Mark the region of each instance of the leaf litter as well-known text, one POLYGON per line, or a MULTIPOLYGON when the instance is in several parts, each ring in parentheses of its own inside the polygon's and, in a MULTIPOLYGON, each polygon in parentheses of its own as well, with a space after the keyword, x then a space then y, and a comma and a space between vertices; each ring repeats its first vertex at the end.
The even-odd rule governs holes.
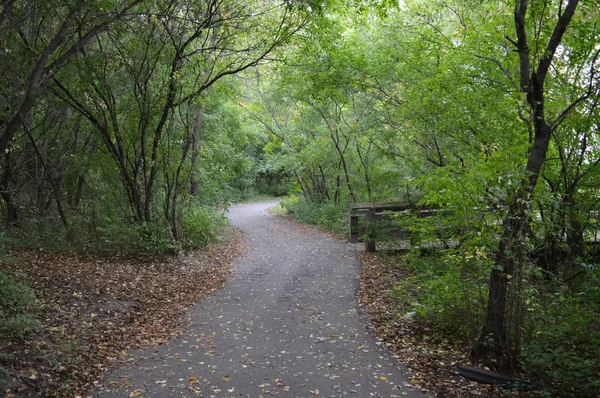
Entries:
POLYGON ((393 287, 410 275, 398 265, 398 257, 384 252, 375 253, 359 252, 363 265, 361 273, 362 300, 373 326, 387 348, 394 352, 398 361, 407 366, 412 375, 409 380, 416 388, 434 393, 436 397, 452 398, 475 397, 487 397, 492 398, 509 396, 530 397, 535 396, 535 392, 517 392, 505 391, 498 387, 471 382, 459 376, 455 370, 456 366, 468 362, 469 347, 457 340, 451 340, 438 334, 434 328, 417 318, 403 316, 407 311, 389 294, 393 287))
MULTIPOLYGON (((177 257, 129 256, 104 256, 61 254, 42 251, 18 251, 7 253, 11 261, 1 264, 0 268, 20 272, 27 283, 35 290, 38 303, 35 315, 43 326, 29 339, 11 342, 0 335, 0 372, 8 376, 0 377, 0 386, 6 397, 79 397, 100 380, 105 372, 129 350, 163 343, 180 334, 185 326, 181 316, 185 308, 206 297, 223 285, 231 274, 234 262, 242 252, 241 233, 232 227, 218 243, 212 244, 206 248, 177 257)), ((142 395, 143 390, 134 390, 130 396, 142 395)))

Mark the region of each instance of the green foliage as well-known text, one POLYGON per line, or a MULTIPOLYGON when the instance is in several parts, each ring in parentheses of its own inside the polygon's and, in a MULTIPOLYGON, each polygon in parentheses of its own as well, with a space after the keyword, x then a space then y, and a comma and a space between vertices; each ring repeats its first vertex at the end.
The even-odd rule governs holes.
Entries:
POLYGON ((168 226, 163 223, 147 223, 141 222, 128 225, 120 220, 106 220, 106 223, 97 228, 98 236, 101 243, 97 246, 100 251, 142 252, 147 253, 162 253, 171 252, 176 248, 169 231, 168 226))
POLYGON ((527 370, 543 380, 546 384, 545 388, 551 393, 557 393, 562 396, 581 397, 594 395, 600 387, 600 380, 597 376, 600 371, 600 309, 600 268, 584 270, 575 283, 565 284, 556 280, 550 284, 538 282, 539 287, 528 301, 528 329, 530 333, 523 347, 522 358, 522 366, 527 370))
POLYGON ((216 209, 204 206, 192 207, 183 213, 181 221, 181 238, 180 242, 174 242, 170 230, 170 226, 163 222, 147 223, 140 223, 132 225, 127 225, 119 221, 109 222, 98 228, 99 237, 102 242, 98 249, 104 251, 110 250, 115 251, 154 253, 160 254, 169 253, 182 249, 187 250, 202 247, 218 238, 220 230, 227 224, 227 220, 223 213, 216 211, 216 209))
POLYGON ((308 202, 299 197, 290 196, 281 201, 281 206, 289 212, 298 221, 317 226, 318 227, 335 233, 343 236, 347 234, 347 206, 338 206, 330 202, 326 202, 321 204, 317 204, 313 202, 308 202))
POLYGON ((83 249, 87 247, 91 239, 90 230, 85 228, 78 228, 78 234, 71 235, 55 220, 43 218, 38 219, 31 219, 24 221, 18 229, 12 229, 6 232, 7 240, 7 247, 14 249, 42 249, 57 252, 66 252, 76 247, 83 249))
POLYGON ((257 132, 243 125, 241 91, 232 77, 264 61, 274 49, 287 43, 305 21, 305 12, 280 2, 271 4, 235 0, 214 4, 178 1, 167 4, 152 2, 123 1, 115 12, 102 1, 91 4, 69 1, 59 4, 12 5, 2 12, 0 27, 5 34, 0 40, 7 52, 0 55, 0 64, 6 72, 0 78, 0 134, 3 138, 1 196, 0 206, 14 247, 42 247, 54 249, 169 251, 208 241, 215 221, 198 214, 183 216, 182 210, 196 204, 216 207, 267 191, 278 194, 287 193, 286 183, 258 184, 260 172, 256 168, 264 143, 257 132), (47 74, 37 75, 30 59, 38 59, 52 70, 52 81, 46 84, 47 74), (25 46, 20 39, 19 26, 28 25, 25 41, 32 42, 25 46), (238 14, 243 9, 253 9, 225 22, 215 16, 238 14), (23 99, 29 82, 33 90, 23 99), (57 46, 46 47, 54 36, 57 46), (56 34, 63 21, 66 31, 56 34), (180 241, 187 233, 191 237, 185 242, 180 241), (48 18, 48 10, 56 11, 48 18), (73 52, 67 48, 86 50, 73 52))
POLYGON ((30 312, 35 304, 35 296, 33 290, 27 285, 20 281, 18 277, 14 274, 6 271, 0 271, 0 332, 10 337, 23 339, 36 330, 40 325, 39 321, 32 316, 30 312))
MULTIPOLYGON (((413 276, 394 290, 393 295, 415 309, 417 316, 445 332, 472 340, 482 322, 489 273, 514 198, 519 198, 529 220, 526 236, 517 243, 527 252, 517 260, 523 287, 514 297, 527 303, 526 342, 522 356, 527 368, 572 392, 576 385, 590 387, 589 375, 598 365, 585 354, 597 352, 596 324, 589 322, 597 312, 597 271, 587 271, 590 280, 576 285, 555 282, 562 275, 572 275, 582 261, 593 263, 587 241, 597 233, 600 189, 597 80, 598 2, 579 4, 542 85, 548 94, 542 107, 553 132, 536 189, 523 196, 529 173, 524 173, 536 128, 523 87, 515 34, 513 3, 445 0, 390 2, 386 0, 357 2, 311 1, 272 3, 233 0, 215 5, 199 2, 136 2, 126 17, 113 10, 114 3, 101 0, 84 4, 81 10, 69 16, 75 2, 13 2, 0 17, 0 47, 7 49, 0 56, 0 135, 18 125, 1 156, 0 205, 5 221, 0 247, 129 251, 161 253, 196 247, 216 239, 225 218, 213 209, 267 195, 291 195, 281 205, 298 220, 345 236, 349 202, 400 200, 446 211, 438 216, 422 218, 415 213, 398 219, 412 234, 413 249, 404 259, 413 276), (49 72, 37 78, 31 61, 47 51, 49 72), (73 19, 55 49, 46 47, 66 17, 73 19), (105 29, 94 29, 96 21, 111 22, 105 29), (32 107, 21 107, 29 96, 36 98, 32 107), (542 279, 533 263, 544 269, 542 279)), ((526 27, 532 67, 538 65, 563 6, 561 2, 530 1, 526 27)))
POLYGON ((467 260, 454 250, 431 249, 412 250, 400 260, 410 271, 411 276, 395 287, 391 293, 393 297, 400 301, 404 308, 414 311, 416 316, 428 323, 437 327, 442 332, 455 336, 459 336, 465 341, 472 339, 474 334, 481 326, 487 297, 487 274, 489 267, 482 258, 471 257, 467 260))
POLYGON ((185 212, 182 219, 182 230, 183 236, 181 244, 183 249, 191 249, 201 247, 218 239, 220 230, 229 223, 225 214, 206 207, 197 207, 185 212))

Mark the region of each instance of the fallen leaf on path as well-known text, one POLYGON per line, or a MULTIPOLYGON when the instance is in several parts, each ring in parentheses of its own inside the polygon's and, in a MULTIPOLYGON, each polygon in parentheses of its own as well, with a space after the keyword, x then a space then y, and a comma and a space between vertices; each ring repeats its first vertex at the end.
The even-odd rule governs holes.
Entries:
MULTIPOLYGON (((161 344, 182 333, 184 324, 181 315, 184 309, 204 298, 223 285, 231 273, 233 263, 243 250, 240 231, 232 229, 224 232, 226 238, 206 249, 178 256, 166 256, 114 253, 101 255, 88 253, 70 254, 22 250, 8 253, 13 260, 9 263, 0 261, 0 270, 15 271, 23 275, 24 281, 33 288, 40 305, 36 315, 42 324, 35 337, 13 344, 10 348, 14 361, 7 366, 17 373, 23 373, 23 369, 32 368, 37 377, 34 383, 26 376, 18 379, 16 387, 22 390, 19 396, 65 397, 88 396, 86 392, 128 350, 161 344)), ((131 391, 119 382, 115 388, 124 388, 116 394, 123 397, 139 395, 141 390, 131 391)), ((113 385, 107 380, 106 386, 113 385)))

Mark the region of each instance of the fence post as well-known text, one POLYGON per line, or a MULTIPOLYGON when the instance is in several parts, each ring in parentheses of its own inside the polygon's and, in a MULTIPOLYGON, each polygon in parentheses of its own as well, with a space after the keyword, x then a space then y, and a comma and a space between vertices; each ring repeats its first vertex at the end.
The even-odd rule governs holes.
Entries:
POLYGON ((375 234, 376 230, 375 213, 375 209, 371 207, 368 211, 366 215, 366 232, 365 247, 367 252, 376 252, 376 238, 375 234))
POLYGON ((354 212, 351 210, 349 210, 349 232, 350 242, 354 243, 358 242, 359 237, 358 224, 358 216, 354 215, 354 212))

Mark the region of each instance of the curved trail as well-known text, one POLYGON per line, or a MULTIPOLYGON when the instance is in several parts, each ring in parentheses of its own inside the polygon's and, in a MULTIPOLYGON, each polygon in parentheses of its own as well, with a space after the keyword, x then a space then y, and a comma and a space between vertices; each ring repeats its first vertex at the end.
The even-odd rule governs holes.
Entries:
POLYGON ((266 210, 277 203, 272 201, 233 206, 229 213, 232 223, 243 232, 246 253, 237 261, 234 276, 221 291, 190 308, 186 315, 191 324, 185 335, 161 346, 132 352, 122 366, 113 370, 95 393, 97 397, 195 397, 316 397, 426 397, 423 393, 411 390, 404 368, 397 365, 392 355, 381 347, 374 335, 367 329, 368 319, 361 312, 359 300, 359 281, 360 263, 357 258, 355 246, 334 238, 329 235, 269 214, 266 210))

